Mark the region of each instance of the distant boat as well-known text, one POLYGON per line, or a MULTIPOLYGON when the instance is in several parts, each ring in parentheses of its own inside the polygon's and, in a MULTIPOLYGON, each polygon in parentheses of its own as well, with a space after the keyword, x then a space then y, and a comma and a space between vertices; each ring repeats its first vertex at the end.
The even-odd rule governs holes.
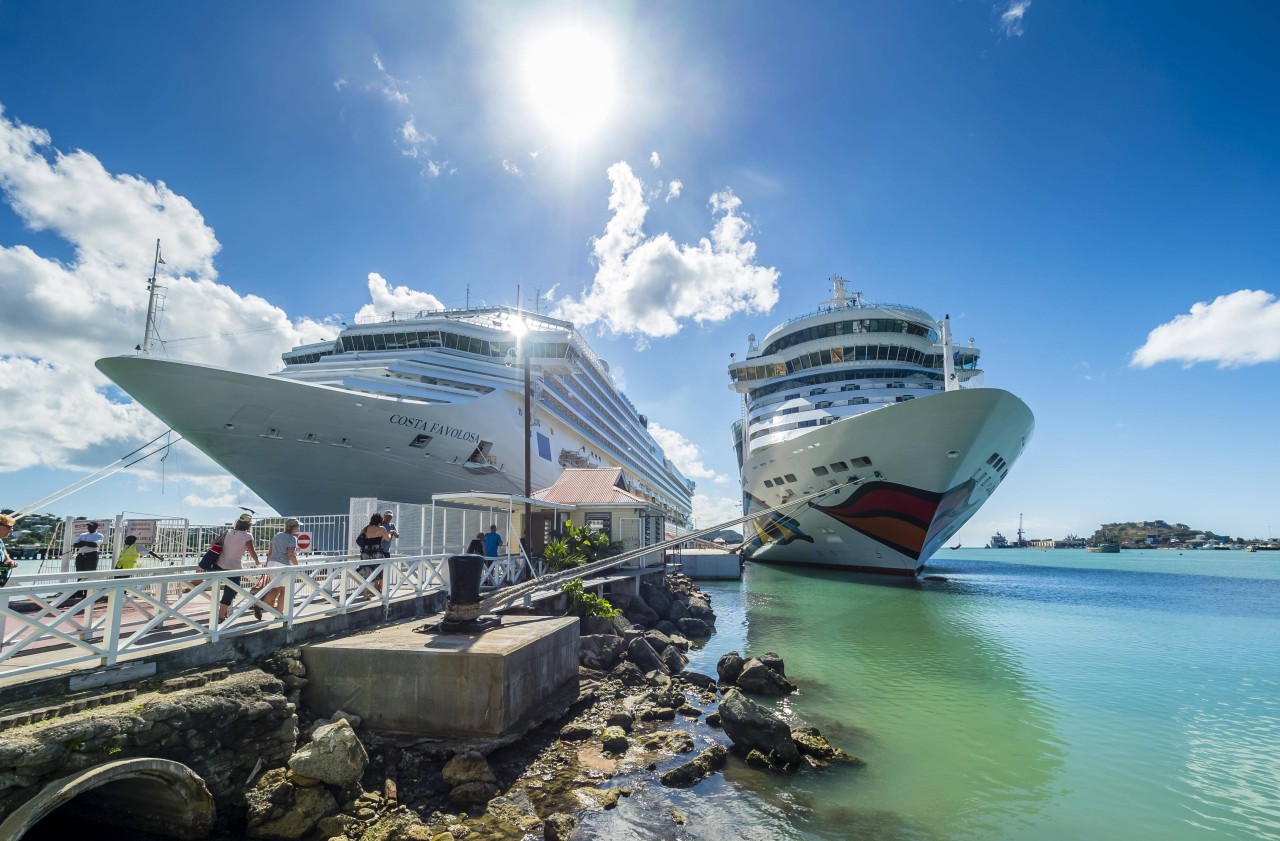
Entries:
POLYGON ((1087 547, 1087 551, 1093 553, 1119 553, 1121 548, 1119 543, 1114 541, 1108 541, 1087 547))
POLYGON ((987 548, 998 549, 1009 548, 1009 541, 1000 533, 998 532, 990 538, 987 548))

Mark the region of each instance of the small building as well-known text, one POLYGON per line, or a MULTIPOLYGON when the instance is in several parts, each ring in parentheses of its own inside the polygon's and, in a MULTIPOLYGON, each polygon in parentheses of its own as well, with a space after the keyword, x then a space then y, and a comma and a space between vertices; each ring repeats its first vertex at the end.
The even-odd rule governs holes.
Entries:
MULTIPOLYGON (((532 530, 535 552, 561 528, 566 520, 594 531, 604 531, 627 552, 664 541, 665 519, 662 506, 627 489, 622 468, 605 468, 566 468, 558 479, 550 486, 533 494, 535 500, 556 505, 560 508, 555 515, 532 513, 532 530)), ((662 560, 645 558, 646 563, 662 560)))

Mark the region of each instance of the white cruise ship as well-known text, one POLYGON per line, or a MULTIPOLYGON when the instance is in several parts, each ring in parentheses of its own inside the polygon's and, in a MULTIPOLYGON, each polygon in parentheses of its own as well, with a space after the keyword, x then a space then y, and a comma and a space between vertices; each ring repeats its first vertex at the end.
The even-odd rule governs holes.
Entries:
POLYGON ((96 364, 103 373, 277 510, 292 515, 347 512, 351 496, 429 503, 432 493, 474 491, 524 494, 524 382, 521 356, 527 351, 532 372, 530 461, 533 491, 550 486, 566 467, 622 467, 628 490, 663 506, 665 531, 677 534, 688 529, 694 483, 684 478, 647 430, 648 421, 613 384, 607 363, 595 355, 571 323, 503 306, 402 314, 344 327, 336 340, 300 346, 282 355, 284 369, 269 375, 255 375, 141 354, 100 359, 96 364))
POLYGON ((730 364, 731 388, 743 395, 743 418, 732 427, 747 514, 831 487, 830 494, 755 520, 747 535, 746 555, 754 560, 912 576, 973 515, 1001 483, 1033 434, 1034 417, 1024 402, 1006 391, 979 387, 978 348, 951 346, 949 318, 939 322, 915 307, 865 302, 860 293, 847 294, 844 279, 834 278, 833 298, 814 312, 780 325, 759 342, 751 335, 746 358, 730 364), (838 488, 856 477, 862 482, 838 488))

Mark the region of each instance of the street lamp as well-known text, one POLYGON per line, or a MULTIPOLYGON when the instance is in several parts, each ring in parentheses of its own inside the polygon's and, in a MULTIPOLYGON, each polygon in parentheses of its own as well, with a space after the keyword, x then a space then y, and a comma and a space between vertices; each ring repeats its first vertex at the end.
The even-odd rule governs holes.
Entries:
POLYGON ((524 437, 524 528, 523 547, 525 553, 532 553, 531 533, 531 462, 531 378, 529 360, 529 343, 525 340, 530 329, 524 318, 518 316, 512 325, 512 329, 516 336, 523 371, 524 437))

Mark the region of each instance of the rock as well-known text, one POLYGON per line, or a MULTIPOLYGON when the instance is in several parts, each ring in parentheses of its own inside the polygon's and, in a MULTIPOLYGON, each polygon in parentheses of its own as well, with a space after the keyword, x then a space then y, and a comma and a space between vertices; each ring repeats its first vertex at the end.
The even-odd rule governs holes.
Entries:
POLYGON ((295 841, 308 835, 321 819, 336 812, 339 806, 331 793, 323 787, 294 789, 290 787, 293 793, 292 802, 279 816, 256 824, 251 818, 246 828, 247 837, 255 839, 272 839, 276 841, 295 841))
POLYGON ((662 785, 670 787, 690 787, 725 765, 728 751, 721 745, 714 745, 700 753, 693 759, 661 775, 659 779, 662 785))
POLYGON ((679 649, 683 653, 687 653, 690 649, 692 645, 689 639, 677 632, 669 633, 673 645, 679 649))
POLYGON ((661 652, 667 647, 673 644, 671 638, 660 631, 653 629, 645 632, 644 636, 656 652, 661 652))
POLYGON ((457 786, 472 782, 495 783, 496 778, 485 757, 476 751, 469 751, 454 756, 443 766, 442 773, 444 781, 451 786, 457 786))
POLYGON ((602 732, 600 737, 602 746, 605 751, 613 753, 625 753, 629 746, 629 741, 625 732, 621 727, 615 726, 608 726, 602 732))
POLYGON ((576 825, 577 821, 574 816, 563 813, 554 813, 546 818, 543 825, 543 833, 544 841, 567 841, 576 825))
POLYGON ((641 672, 658 671, 666 674, 668 671, 662 660, 647 641, 642 638, 637 638, 628 646, 627 653, 628 659, 639 668, 641 672))
POLYGON ((499 790, 493 782, 471 781, 458 785, 450 791, 449 798, 452 803, 461 806, 486 803, 498 795, 499 790))
POLYGON ((561 740, 573 742, 583 741, 591 738, 594 732, 593 728, 581 723, 571 722, 560 729, 559 736, 561 740))
POLYGON ((425 841, 430 838, 430 832, 418 816, 409 811, 392 813, 381 818, 366 829, 361 837, 361 841, 425 841))
POLYGON ((295 774, 320 780, 326 784, 342 787, 350 786, 361 778, 368 763, 368 754, 349 723, 345 719, 316 729, 311 742, 293 754, 288 761, 288 766, 295 774))
POLYGON ((634 725, 634 717, 630 714, 626 712, 618 712, 609 716, 606 722, 607 726, 619 727, 625 732, 629 733, 634 725))
POLYGON ((677 709, 678 713, 687 717, 694 718, 700 717, 702 714, 702 709, 687 703, 677 709))
POLYGON ((640 717, 642 721, 671 720, 675 718, 676 712, 674 709, 667 707, 648 707, 642 711, 640 717))
POLYGON ((668 645, 662 652, 660 656, 663 664, 671 674, 677 674, 681 672, 688 661, 674 645, 668 645))
POLYGON ((851 761, 860 764, 860 760, 849 756, 846 752, 831 745, 815 726, 802 725, 792 729, 791 734, 793 739, 800 754, 820 761, 851 761))
POLYGON ((700 620, 710 625, 714 625, 716 617, 708 602, 704 598, 697 596, 690 596, 687 606, 687 617, 700 620))
POLYGON ((515 828, 522 837, 529 835, 542 827, 542 819, 538 817, 527 791, 523 789, 512 789, 508 794, 494 798, 489 803, 484 816, 495 821, 515 828))
POLYGON ((658 615, 664 615, 673 600, 671 594, 664 589, 649 583, 643 583, 641 587, 641 596, 647 605, 658 615))
POLYGON ((687 607, 683 602, 678 600, 673 600, 666 613, 666 619, 674 623, 678 623, 682 619, 687 618, 688 614, 687 607))
POLYGON ((754 659, 760 660, 763 664, 772 670, 785 677, 785 671, 783 659, 777 654, 773 652, 767 652, 754 659))
POLYGON ((702 689, 710 689, 716 686, 717 681, 709 676, 698 672, 682 671, 680 677, 687 682, 702 689))
POLYGON ((668 619, 664 619, 655 624, 654 630, 662 633, 670 637, 678 634, 678 630, 674 622, 668 619))
POLYGON ((692 736, 687 732, 678 730, 655 731, 644 737, 643 748, 649 752, 663 751, 682 754, 692 751, 695 746, 692 736))
POLYGON ((351 816, 340 814, 322 818, 316 825, 316 832, 323 837, 330 838, 347 835, 355 828, 359 826, 359 822, 351 816))
POLYGON ((609 618, 594 616, 589 616, 581 619, 580 630, 581 636, 598 635, 603 635, 620 636, 620 633, 609 618))
POLYGON ((755 749, 751 749, 745 758, 746 763, 751 767, 760 768, 767 768, 769 765, 769 757, 755 749))
POLYGON ((735 682, 736 686, 742 690, 753 694, 776 696, 782 696, 794 691, 796 687, 780 674, 767 666, 761 660, 754 658, 745 662, 742 670, 735 682))
POLYGON ((625 661, 615 666, 611 673, 612 676, 620 680, 624 685, 631 686, 640 686, 646 683, 645 675, 635 664, 629 661, 625 661))
POLYGON ((741 673, 745 662, 736 650, 725 654, 720 657, 717 664, 717 672, 720 683, 733 685, 741 673))
POLYGON ((736 749, 745 754, 754 748, 765 754, 772 756, 776 753, 779 764, 791 765, 799 760, 799 753, 788 726, 736 689, 731 689, 723 698, 718 709, 725 732, 733 742, 736 749))
POLYGON ((713 632, 712 626, 700 619, 694 618, 683 618, 676 621, 677 626, 682 634, 690 638, 697 639, 705 639, 711 636, 713 632))
POLYGON ((616 661, 624 646, 623 640, 618 636, 608 634, 582 635, 580 642, 579 662, 585 667, 607 672, 616 661))
POLYGON ((645 681, 648 685, 658 687, 665 687, 671 685, 671 677, 664 671, 656 670, 645 673, 645 681))
POLYGON ((710 727, 719 728, 722 726, 722 721, 719 712, 708 714, 704 722, 710 727))
POLYGON ((631 790, 626 788, 611 788, 607 789, 585 788, 579 788, 574 793, 585 808, 593 809, 608 810, 616 807, 618 801, 621 796, 630 796, 631 790))

